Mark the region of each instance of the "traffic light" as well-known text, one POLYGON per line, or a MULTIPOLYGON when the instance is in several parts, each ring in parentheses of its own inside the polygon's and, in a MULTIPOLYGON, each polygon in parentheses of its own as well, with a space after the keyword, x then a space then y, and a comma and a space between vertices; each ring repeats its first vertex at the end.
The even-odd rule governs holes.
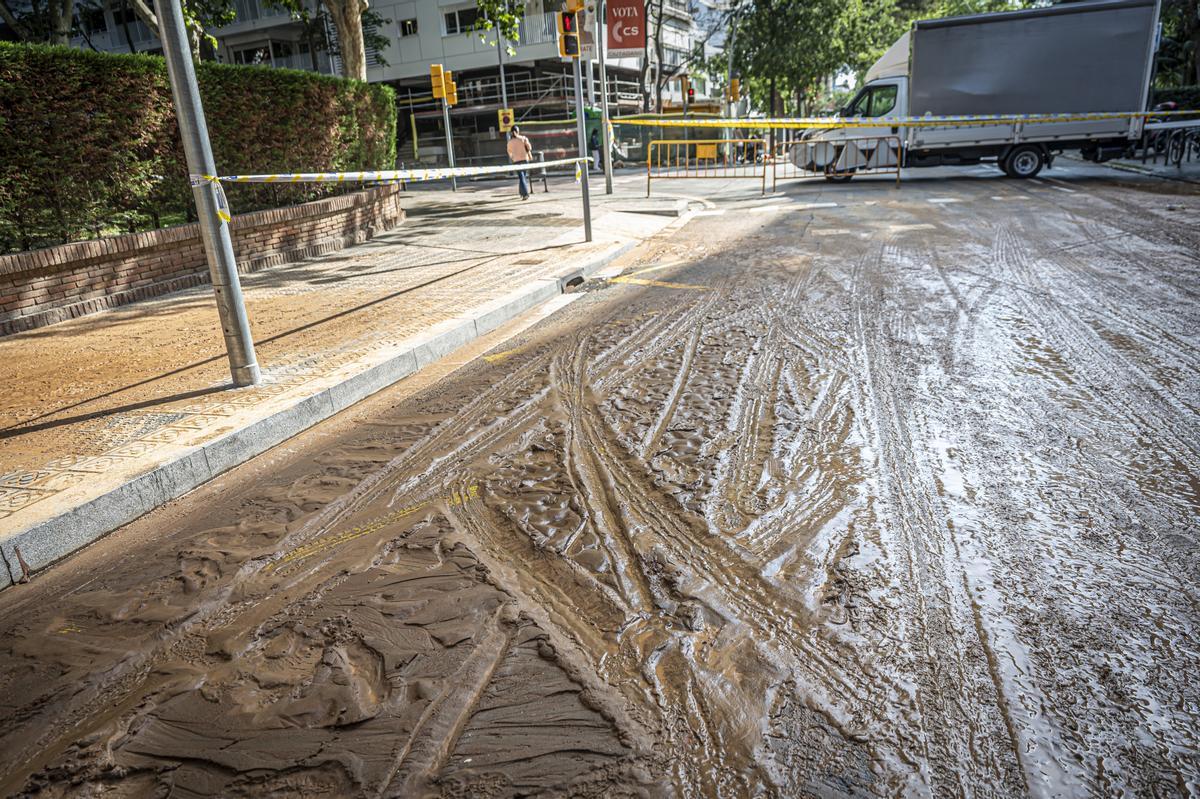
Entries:
POLYGON ((735 103, 740 101, 740 80, 737 78, 732 78, 730 88, 730 95, 731 101, 735 103))
POLYGON ((430 69, 432 88, 432 93, 434 98, 441 98, 445 96, 445 92, 443 68, 441 64, 431 64, 430 69))
POLYGON ((571 14, 584 10, 585 6, 585 0, 566 0, 566 11, 571 14))
POLYGON ((689 106, 693 104, 695 100, 695 89, 689 86, 687 90, 687 101, 689 106))
POLYGON ((694 90, 691 86, 690 80, 688 76, 680 76, 680 86, 681 94, 684 99, 684 105, 685 109, 693 103, 694 99, 694 90))
POLYGON ((580 58, 580 50, 577 26, 577 20, 574 13, 569 11, 562 11, 557 14, 559 54, 563 58, 580 58))
POLYGON ((453 106, 457 104, 457 87, 456 82, 452 79, 452 70, 444 70, 443 75, 444 94, 447 105, 453 106))

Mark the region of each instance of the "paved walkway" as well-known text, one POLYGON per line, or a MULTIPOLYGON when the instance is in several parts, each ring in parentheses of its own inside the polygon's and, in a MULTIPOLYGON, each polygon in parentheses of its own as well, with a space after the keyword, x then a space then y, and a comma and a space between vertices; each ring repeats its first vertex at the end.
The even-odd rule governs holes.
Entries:
POLYGON ((520 203, 508 182, 468 185, 455 194, 445 190, 413 191, 404 201, 409 220, 366 244, 314 260, 245 276, 242 282, 265 381, 258 387, 233 391, 210 286, 0 339, 0 547, 9 568, 0 567, 0 587, 47 563, 363 397, 554 294, 571 274, 597 266, 668 225, 683 202, 667 196, 645 199, 593 190, 594 242, 583 243, 579 191, 568 178, 520 203))

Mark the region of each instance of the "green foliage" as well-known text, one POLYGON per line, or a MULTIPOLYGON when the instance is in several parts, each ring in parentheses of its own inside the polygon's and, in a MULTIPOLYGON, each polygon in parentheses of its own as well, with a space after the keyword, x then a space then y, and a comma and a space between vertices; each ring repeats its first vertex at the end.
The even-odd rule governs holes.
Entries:
POLYGON ((795 104, 795 96, 804 96, 810 105, 822 105, 830 99, 822 96, 819 87, 823 80, 846 69, 861 76, 915 20, 1014 9, 1031 6, 1038 0, 748 0, 741 14, 734 61, 757 106, 766 109, 772 81, 787 113, 795 104))
POLYGON ((519 34, 519 25, 524 9, 524 3, 510 0, 477 0, 476 4, 481 16, 475 26, 486 42, 485 32, 497 28, 509 44, 506 50, 511 54, 516 54, 512 44, 518 40, 519 34))
POLYGON ((1162 38, 1156 65, 1156 84, 1161 87, 1179 87, 1200 83, 1200 0, 1164 0, 1161 10, 1162 38))
MULTIPOLYGON (((0 163, 0 252, 88 238, 113 229, 134 230, 157 225, 164 218, 192 212, 191 192, 163 60, 159 57, 102 54, 62 47, 0 43, 0 163)), ((395 161, 395 100, 391 88, 299 71, 203 63, 196 67, 215 160, 222 174, 391 168, 395 161)), ((313 199, 332 190, 318 187, 233 186, 227 191, 234 213, 313 199)))
POLYGON ((1169 102, 1176 102, 1180 110, 1200 110, 1200 85, 1193 85, 1189 86, 1178 86, 1154 90, 1152 106, 1162 103, 1169 102))

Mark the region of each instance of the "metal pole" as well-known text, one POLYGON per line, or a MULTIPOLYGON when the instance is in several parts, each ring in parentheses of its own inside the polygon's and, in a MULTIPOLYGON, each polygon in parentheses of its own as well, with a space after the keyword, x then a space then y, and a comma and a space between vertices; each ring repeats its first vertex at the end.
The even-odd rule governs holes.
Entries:
MULTIPOLYGON (((229 227, 218 215, 218 186, 206 181, 193 186, 193 196, 197 207, 199 226, 215 294, 234 386, 258 385, 261 377, 240 285, 229 227)), ((169 0, 155 0, 155 7, 160 26, 161 40, 189 172, 194 175, 217 175, 180 3, 169 0)))
POLYGON ((602 125, 602 160, 605 178, 605 193, 609 195, 613 194, 613 184, 611 158, 613 149, 609 129, 608 88, 605 62, 607 33, 606 0, 600 0, 596 24, 596 38, 599 57, 602 125))
POLYGON ((420 159, 419 154, 418 132, 415 120, 415 111, 412 99, 412 89, 408 88, 409 111, 411 132, 413 140, 413 161, 419 163, 420 159))
MULTIPOLYGON (((726 84, 726 90, 729 95, 729 101, 725 104, 726 118, 732 118, 735 116, 734 104, 732 97, 732 81, 734 49, 736 43, 737 27, 737 17, 736 13, 732 17, 730 23, 731 28, 728 49, 726 84)), ((733 138, 733 133, 732 129, 726 128, 723 134, 725 138, 733 138)))
MULTIPOLYGON (((590 107, 594 105, 593 94, 593 81, 591 55, 581 54, 581 58, 586 58, 585 95, 586 100, 585 105, 590 107)), ((584 32, 581 26, 578 26, 578 12, 576 16, 577 26, 580 35, 579 38, 581 49, 586 52, 586 47, 584 41, 584 32)))
MULTIPOLYGON (((575 98, 579 158, 587 158, 587 148, 583 102, 580 58, 572 58, 575 98)), ((576 165, 581 174, 581 184, 585 237, 586 242, 592 242, 592 232, 588 176, 589 171, 586 162, 576 165)), ((576 21, 578 24, 578 12, 576 12, 576 21)))
MULTIPOLYGON (((442 101, 443 118, 449 166, 452 170, 455 166, 452 137, 450 124, 449 107, 447 100, 443 96, 442 101)), ((451 178, 453 191, 457 191, 456 177, 452 175, 451 178)))
POLYGON ((502 35, 498 24, 496 30, 499 67, 499 77, 500 83, 502 108, 508 108, 507 92, 505 82, 504 60, 503 53, 506 41, 502 35))

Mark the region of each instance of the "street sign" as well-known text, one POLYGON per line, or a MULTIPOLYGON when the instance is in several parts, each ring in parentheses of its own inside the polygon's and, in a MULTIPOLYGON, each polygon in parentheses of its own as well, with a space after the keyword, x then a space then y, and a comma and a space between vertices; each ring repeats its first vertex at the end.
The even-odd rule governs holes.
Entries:
POLYGON ((507 133, 513 127, 515 120, 513 109, 504 108, 498 110, 499 128, 502 133, 507 133))
POLYGON ((641 55, 646 43, 645 6, 644 0, 607 0, 607 47, 610 55, 618 57, 632 55, 641 55))

